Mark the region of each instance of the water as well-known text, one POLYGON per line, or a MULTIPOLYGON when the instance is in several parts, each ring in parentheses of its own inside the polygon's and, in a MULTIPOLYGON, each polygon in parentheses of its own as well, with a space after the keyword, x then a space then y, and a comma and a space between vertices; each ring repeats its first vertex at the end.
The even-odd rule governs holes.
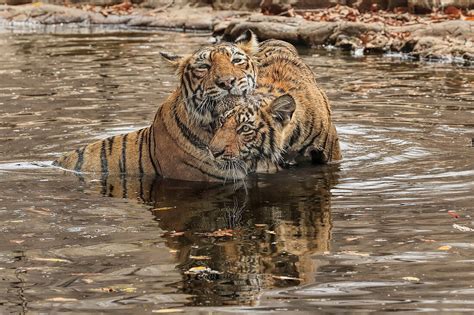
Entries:
POLYGON ((94 178, 84 178, 52 168, 49 162, 62 153, 99 138, 147 126, 157 107, 177 83, 174 73, 159 57, 159 50, 186 53, 207 41, 208 35, 100 29, 57 29, 53 32, 0 32, 0 218, 0 309, 2 313, 52 312, 150 313, 162 310, 180 312, 266 312, 270 311, 337 312, 399 311, 404 312, 474 312, 474 146, 474 75, 471 68, 431 63, 416 63, 401 59, 376 56, 353 57, 336 51, 301 50, 330 98, 345 158, 341 165, 313 167, 307 164, 275 175, 253 176, 236 193, 233 186, 129 179, 124 190, 118 178, 109 178, 107 188, 94 178))

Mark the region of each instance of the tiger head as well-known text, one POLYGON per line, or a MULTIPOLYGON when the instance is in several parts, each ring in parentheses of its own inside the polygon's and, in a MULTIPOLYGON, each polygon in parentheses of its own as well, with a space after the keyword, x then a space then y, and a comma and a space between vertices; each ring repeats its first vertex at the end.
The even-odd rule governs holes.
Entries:
MULTIPOLYGON (((173 55, 161 52, 162 57, 171 63, 176 68, 180 81, 181 94, 183 98, 188 112, 193 120, 203 125, 208 125, 224 112, 218 112, 216 108, 218 101, 229 95, 246 95, 253 91, 256 86, 257 74, 257 66, 251 57, 258 49, 258 43, 255 35, 251 31, 247 31, 233 43, 224 43, 200 48, 191 55, 183 56, 173 55)), ((222 109, 222 105, 217 108, 222 109)))
POLYGON ((223 102, 229 102, 232 108, 219 118, 219 123, 216 131, 209 145, 209 149, 219 168, 233 170, 237 167, 244 170, 258 160, 270 160, 276 163, 280 162, 285 149, 285 144, 283 135, 285 128, 290 122, 296 107, 295 100, 288 93, 278 97, 272 96, 265 96, 256 94, 245 97, 227 97, 223 102))

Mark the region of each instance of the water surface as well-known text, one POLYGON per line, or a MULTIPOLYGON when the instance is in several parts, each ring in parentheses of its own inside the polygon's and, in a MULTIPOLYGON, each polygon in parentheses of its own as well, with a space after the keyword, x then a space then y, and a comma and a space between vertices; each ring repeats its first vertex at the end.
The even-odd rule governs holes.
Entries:
POLYGON ((474 120, 473 69, 445 64, 418 63, 379 56, 358 57, 327 50, 300 50, 331 100, 345 159, 339 165, 314 167, 306 164, 274 175, 251 176, 244 187, 129 178, 124 190, 119 178, 110 178, 106 188, 95 178, 84 178, 49 167, 50 162, 62 153, 100 138, 144 127, 152 120, 155 110, 177 84, 176 76, 158 56, 161 50, 185 53, 206 43, 209 35, 102 29, 90 29, 25 32, 1 31, 0 40, 0 233, 1 313, 51 312, 149 313, 160 310, 189 311, 290 311, 315 312, 397 311, 450 312, 474 311, 474 146, 474 120))

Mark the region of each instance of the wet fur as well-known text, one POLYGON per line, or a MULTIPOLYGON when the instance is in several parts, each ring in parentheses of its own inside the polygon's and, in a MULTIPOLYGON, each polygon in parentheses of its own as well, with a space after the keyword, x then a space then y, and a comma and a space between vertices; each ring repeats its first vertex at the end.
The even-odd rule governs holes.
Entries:
POLYGON ((175 66, 180 79, 180 85, 158 109, 151 126, 126 134, 110 137, 87 145, 64 155, 54 162, 55 165, 78 172, 89 172, 107 174, 138 175, 153 175, 176 179, 196 181, 224 181, 230 176, 240 178, 246 176, 244 171, 236 168, 229 176, 229 171, 217 168, 210 157, 207 146, 212 136, 210 125, 216 117, 229 108, 214 105, 226 95, 245 95, 251 92, 256 84, 257 69, 250 57, 255 45, 252 37, 250 39, 237 45, 223 44, 202 48, 191 55, 182 57, 163 54, 165 58, 175 66), (220 90, 216 83, 219 78, 226 78, 230 76, 235 78, 233 88, 227 91, 220 90), (203 63, 209 65, 209 69, 200 69, 203 63), (233 60, 245 60, 236 64, 233 60))
MULTIPOLYGON (((226 114, 225 124, 216 133, 211 143, 215 151, 222 151, 226 147, 233 152, 234 159, 242 158, 251 164, 250 168, 255 169, 259 172, 273 172, 278 170, 283 161, 282 156, 287 160, 292 160, 296 157, 310 158, 313 163, 328 163, 342 158, 337 132, 331 118, 331 109, 326 95, 318 86, 313 72, 299 57, 294 47, 288 43, 276 40, 268 40, 260 44, 259 51, 254 57, 259 65, 258 87, 252 96, 245 98, 230 98, 223 102, 231 102, 235 108, 226 114), (291 119, 282 125, 277 116, 271 114, 271 103, 284 94, 291 96, 295 102, 296 108, 291 114, 291 119), (238 135, 238 127, 250 119, 258 131, 252 136, 246 136, 238 135)), ((222 165, 222 159, 218 159, 222 165)))

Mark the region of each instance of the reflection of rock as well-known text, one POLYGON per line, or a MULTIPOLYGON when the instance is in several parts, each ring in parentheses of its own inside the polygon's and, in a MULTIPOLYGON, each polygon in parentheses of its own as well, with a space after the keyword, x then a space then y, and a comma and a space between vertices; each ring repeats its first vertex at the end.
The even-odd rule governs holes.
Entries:
POLYGON ((330 190, 337 181, 335 171, 329 166, 319 168, 313 167, 304 167, 268 176, 263 179, 249 178, 246 189, 235 191, 233 185, 190 183, 171 181, 134 180, 129 178, 125 181, 119 177, 102 179, 103 188, 97 187, 104 195, 137 199, 152 205, 154 214, 162 229, 170 231, 165 237, 169 248, 176 253, 178 268, 183 272, 183 282, 178 286, 194 297, 193 303, 197 305, 250 304, 257 299, 260 291, 267 288, 291 286, 312 281, 318 267, 312 256, 328 251, 331 231, 330 190), (189 270, 200 271, 184 273, 189 270))

